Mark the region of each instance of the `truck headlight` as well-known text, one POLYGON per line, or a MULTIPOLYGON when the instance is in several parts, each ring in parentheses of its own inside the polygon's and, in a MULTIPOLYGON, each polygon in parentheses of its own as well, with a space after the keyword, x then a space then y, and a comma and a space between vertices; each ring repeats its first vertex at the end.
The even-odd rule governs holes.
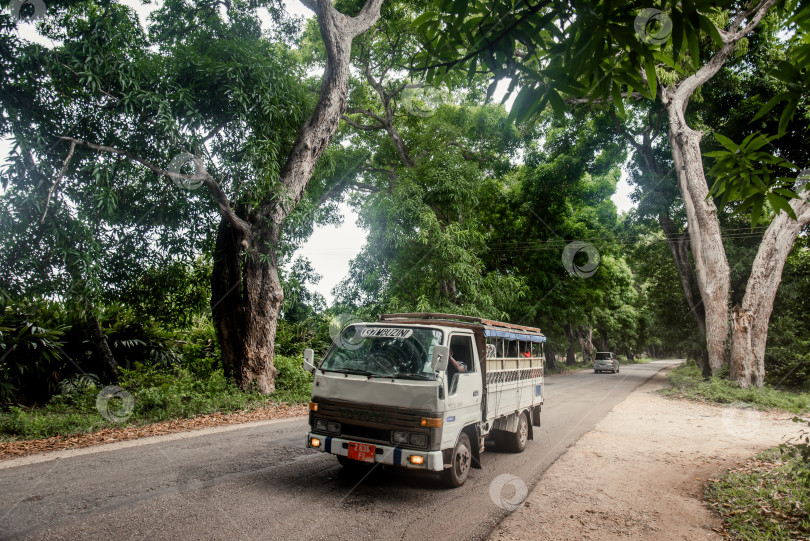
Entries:
POLYGON ((409 433, 405 431, 394 430, 392 434, 392 439, 393 443, 398 444, 408 444, 409 433))
POLYGON ((315 430, 327 431, 327 421, 324 419, 316 419, 314 425, 315 430))
POLYGON ((425 447, 427 444, 427 436, 424 434, 411 433, 409 437, 409 441, 411 445, 421 447, 425 447))
POLYGON ((327 431, 331 433, 334 433, 339 434, 341 430, 341 424, 335 421, 331 421, 327 423, 327 431))

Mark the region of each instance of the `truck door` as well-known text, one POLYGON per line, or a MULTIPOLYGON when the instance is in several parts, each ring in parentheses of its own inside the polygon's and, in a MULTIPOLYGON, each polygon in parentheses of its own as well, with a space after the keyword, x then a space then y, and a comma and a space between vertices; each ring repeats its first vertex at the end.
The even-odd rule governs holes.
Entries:
POLYGON ((447 388, 445 427, 444 434, 453 441, 451 445, 455 444, 455 438, 463 427, 471 423, 480 423, 482 416, 481 408, 482 396, 482 380, 480 372, 480 364, 472 336, 465 334, 452 334, 449 343, 452 358, 466 366, 466 372, 458 372, 451 362, 448 366, 446 382, 447 388))

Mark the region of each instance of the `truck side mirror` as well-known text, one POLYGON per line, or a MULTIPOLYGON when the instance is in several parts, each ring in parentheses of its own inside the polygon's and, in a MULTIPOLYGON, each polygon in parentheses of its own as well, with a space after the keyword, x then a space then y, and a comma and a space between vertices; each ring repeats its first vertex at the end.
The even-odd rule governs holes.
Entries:
POLYGON ((449 346, 435 346, 433 349, 431 363, 432 369, 435 371, 443 371, 447 369, 449 358, 449 346))
POLYGON ((316 372, 316 368, 314 365, 314 349, 305 349, 303 353, 303 368, 308 371, 312 373, 316 372))

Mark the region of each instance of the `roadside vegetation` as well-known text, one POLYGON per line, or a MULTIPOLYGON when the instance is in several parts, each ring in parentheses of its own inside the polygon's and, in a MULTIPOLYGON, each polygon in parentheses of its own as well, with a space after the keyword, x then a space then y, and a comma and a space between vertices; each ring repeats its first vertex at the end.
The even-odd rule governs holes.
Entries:
MULTIPOLYGON (((100 315, 99 324, 119 363, 118 374, 114 381, 104 380, 103 371, 94 360, 84 324, 76 321, 76 314, 62 305, 45 301, 15 302, 7 300, 0 302, 0 348, 4 353, 0 362, 0 442, 93 432, 102 428, 138 425, 211 413, 226 413, 249 410, 276 403, 302 404, 311 398, 312 376, 301 369, 301 349, 312 346, 323 352, 328 342, 328 328, 317 318, 306 324, 283 322, 279 328, 275 366, 277 373, 275 393, 267 396, 254 389, 242 390, 224 374, 211 322, 202 315, 190 319, 187 325, 174 324, 120 305, 112 305, 100 315), (96 405, 100 390, 112 384, 132 396, 132 407, 124 410, 120 421, 105 419, 96 405)), ((106 408, 114 412, 125 407, 120 396, 112 396, 106 408)))
POLYGON ((694 361, 690 360, 677 367, 668 374, 667 378, 669 386, 659 391, 663 396, 680 397, 706 402, 743 405, 763 410, 772 409, 779 409, 795 413, 803 413, 810 410, 810 392, 782 390, 766 384, 761 388, 743 388, 738 384, 720 376, 714 376, 710 378, 704 378, 700 369, 694 361))
POLYGON ((705 490, 705 497, 709 505, 722 517, 725 532, 735 539, 753 540, 768 539, 781 540, 810 538, 810 457, 806 435, 802 441, 788 444, 761 453, 739 468, 733 469, 720 478, 712 481, 705 490))
MULTIPOLYGON (((300 368, 302 358, 276 356, 277 391, 269 396, 253 391, 242 391, 219 370, 206 375, 195 374, 182 367, 172 371, 150 369, 140 365, 131 370, 123 369, 118 385, 133 397, 133 408, 122 421, 108 420, 101 415, 96 402, 103 385, 95 377, 81 376, 71 379, 42 407, 11 406, 0 413, 0 441, 43 438, 93 432, 103 428, 142 425, 167 420, 194 417, 201 414, 247 411, 278 403, 298 404, 308 401, 311 397, 312 381, 311 375, 300 368)), ((107 408, 114 412, 124 407, 120 397, 112 397, 107 408)))

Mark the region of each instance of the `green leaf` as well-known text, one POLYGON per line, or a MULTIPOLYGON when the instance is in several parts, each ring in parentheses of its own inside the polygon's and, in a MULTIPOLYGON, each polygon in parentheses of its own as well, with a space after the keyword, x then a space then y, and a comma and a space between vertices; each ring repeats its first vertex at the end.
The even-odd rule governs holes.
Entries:
POLYGON ((698 20, 700 28, 710 36, 715 45, 719 47, 723 46, 723 41, 721 36, 716 26, 709 18, 702 14, 698 13, 698 20))
POLYGON ((768 193, 767 198, 772 207, 777 210, 785 211, 789 216, 795 220, 796 216, 794 211, 792 207, 788 204, 788 200, 781 196, 777 194, 773 193, 768 193))
POLYGON ((790 93, 784 92, 772 97, 767 103, 762 106, 753 118, 752 121, 756 121, 757 120, 766 114, 777 104, 782 101, 790 99, 790 93))
POLYGON ((715 132, 714 135, 717 140, 727 149, 732 153, 736 153, 740 147, 736 144, 729 138, 723 135, 718 132, 715 132))
POLYGON ((611 94, 613 103, 617 110, 617 114, 621 119, 625 118, 626 114, 621 91, 619 85, 613 84, 611 90, 611 94))
POLYGON ((521 88, 513 104, 509 114, 509 119, 513 121, 522 122, 525 118, 529 108, 536 99, 536 93, 534 88, 528 85, 521 88))
POLYGON ((763 205, 764 201, 764 197, 762 195, 751 198, 752 203, 751 206, 751 213, 752 229, 757 225, 760 219, 763 205))
POLYGON ((696 32, 692 29, 686 29, 686 36, 690 55, 694 69, 698 70, 700 59, 700 53, 698 37, 696 32))
POLYGON ((559 116, 563 116, 568 110, 567 106, 563 99, 555 89, 550 88, 547 94, 549 102, 551 105, 555 113, 559 116))
POLYGON ((645 72, 647 77, 647 81, 650 93, 650 99, 656 99, 657 83, 657 77, 655 61, 653 56, 651 54, 645 58, 645 72))
POLYGON ((798 105, 798 100, 795 101, 791 100, 785 108, 782 113, 780 119, 778 130, 780 136, 785 134, 787 130, 787 127, 798 105))

